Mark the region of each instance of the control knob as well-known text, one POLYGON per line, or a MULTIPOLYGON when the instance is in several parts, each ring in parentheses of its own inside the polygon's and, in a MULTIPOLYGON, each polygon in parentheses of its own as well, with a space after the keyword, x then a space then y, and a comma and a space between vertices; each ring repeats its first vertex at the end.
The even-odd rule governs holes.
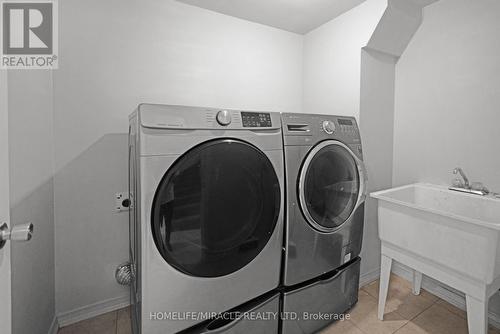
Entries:
POLYGON ((335 130, 335 124, 331 121, 325 120, 327 121, 323 121, 322 126, 324 131, 328 134, 333 134, 335 130))
POLYGON ((227 110, 222 110, 217 113, 216 118, 217 121, 220 125, 225 126, 229 125, 231 122, 231 115, 229 111, 227 110))

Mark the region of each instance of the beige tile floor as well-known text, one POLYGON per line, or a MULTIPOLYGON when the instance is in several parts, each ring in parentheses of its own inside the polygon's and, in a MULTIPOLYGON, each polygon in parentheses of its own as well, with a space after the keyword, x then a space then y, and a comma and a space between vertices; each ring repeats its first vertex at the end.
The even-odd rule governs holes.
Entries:
POLYGON ((130 325, 130 308, 126 308, 111 312, 86 320, 74 324, 63 328, 59 329, 58 334, 130 334, 132 333, 130 325))
MULTIPOLYGON (((379 285, 376 281, 360 289, 358 303, 349 313, 350 319, 343 322, 336 323, 322 331, 321 334, 446 334, 468 334, 466 312, 423 290, 419 296, 413 295, 411 291, 411 283, 395 275, 392 274, 385 312, 384 321, 378 321, 377 316, 378 292, 379 285)), ((490 327, 489 334, 500 334, 500 330, 490 327)))
MULTIPOLYGON (((444 301, 424 290, 420 296, 414 296, 411 291, 411 283, 395 275, 392 275, 385 313, 384 321, 378 321, 377 314, 378 280, 362 288, 359 292, 359 300, 357 304, 349 313, 349 320, 338 322, 323 330, 320 334, 459 334, 468 334, 465 312, 444 301)), ((74 324, 60 329, 58 334, 131 334, 130 323, 130 314, 129 307, 74 324)), ((500 334, 500 330, 491 327, 488 334, 500 334)))

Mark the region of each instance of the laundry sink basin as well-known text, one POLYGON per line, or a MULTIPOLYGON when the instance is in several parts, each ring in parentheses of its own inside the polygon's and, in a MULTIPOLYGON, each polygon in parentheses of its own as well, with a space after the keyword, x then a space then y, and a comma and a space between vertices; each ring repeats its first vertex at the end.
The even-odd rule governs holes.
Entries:
POLYGON ((469 333, 480 334, 488 334, 488 302, 490 297, 500 289, 500 249, 498 245, 500 230, 500 200, 496 198, 452 191, 444 187, 428 184, 414 184, 370 194, 378 200, 378 216, 379 236, 381 240, 381 268, 379 297, 378 318, 383 320, 391 269, 393 260, 403 263, 413 269, 413 292, 419 294, 422 281, 422 273, 465 293, 466 298, 467 314, 469 333))
POLYGON ((379 222, 379 236, 384 247, 393 248, 431 264, 447 270, 451 276, 456 273, 488 285, 496 278, 500 276, 500 250, 498 246, 500 231, 500 199, 491 197, 457 192, 450 190, 446 187, 428 184, 419 183, 372 193, 371 196, 379 200, 378 210, 379 222))

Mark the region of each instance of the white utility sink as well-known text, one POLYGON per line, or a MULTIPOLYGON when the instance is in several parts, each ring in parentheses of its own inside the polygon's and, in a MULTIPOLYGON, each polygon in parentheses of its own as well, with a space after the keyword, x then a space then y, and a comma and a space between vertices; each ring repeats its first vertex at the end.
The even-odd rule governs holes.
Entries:
POLYGON ((498 246, 500 233, 500 199, 453 191, 441 186, 419 183, 372 193, 372 197, 378 199, 378 214, 379 234, 382 244, 382 262, 379 307, 379 319, 383 316, 392 259, 407 265, 415 270, 414 281, 414 292, 419 294, 422 273, 464 292, 466 296, 469 327, 469 333, 487 334, 488 299, 500 288, 500 250, 498 246))

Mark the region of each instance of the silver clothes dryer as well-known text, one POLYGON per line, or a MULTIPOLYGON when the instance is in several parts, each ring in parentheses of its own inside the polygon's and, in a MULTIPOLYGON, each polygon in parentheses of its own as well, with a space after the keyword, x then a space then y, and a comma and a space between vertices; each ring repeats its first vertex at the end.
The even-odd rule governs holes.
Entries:
MULTIPOLYGON (((284 175, 282 138, 280 116, 276 113, 146 104, 141 104, 130 118, 130 192, 135 204, 130 214, 130 256, 135 278, 131 287, 132 313, 134 333, 151 334, 176 333, 201 323, 211 314, 225 312, 267 293, 279 286, 283 238, 284 195, 283 186, 284 175)), ((274 295, 251 308, 278 309, 278 299, 274 295)), ((276 333, 278 319, 265 323, 276 333)))

